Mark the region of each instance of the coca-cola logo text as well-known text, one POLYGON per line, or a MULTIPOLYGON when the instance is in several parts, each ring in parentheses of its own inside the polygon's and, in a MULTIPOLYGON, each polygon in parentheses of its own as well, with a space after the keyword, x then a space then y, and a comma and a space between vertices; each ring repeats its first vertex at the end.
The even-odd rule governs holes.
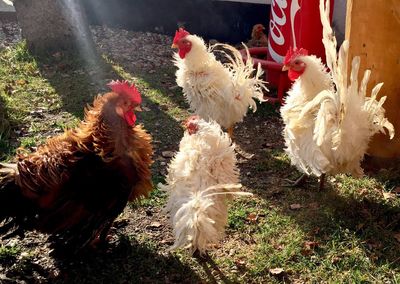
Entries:
POLYGON ((282 28, 287 24, 287 20, 285 11, 288 7, 288 1, 290 2, 290 13, 289 15, 290 19, 291 35, 287 34, 286 37, 292 37, 293 41, 293 46, 296 47, 296 41, 294 24, 294 20, 297 13, 300 9, 299 0, 273 0, 272 5, 271 13, 271 17, 269 25, 269 31, 270 33, 268 45, 268 49, 269 53, 273 60, 282 64, 286 51, 279 47, 285 46, 286 39, 282 28))

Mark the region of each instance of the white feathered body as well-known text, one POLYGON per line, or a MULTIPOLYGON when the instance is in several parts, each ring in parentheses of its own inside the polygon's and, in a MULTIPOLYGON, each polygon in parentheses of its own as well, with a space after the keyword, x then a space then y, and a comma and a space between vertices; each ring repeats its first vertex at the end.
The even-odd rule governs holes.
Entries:
POLYGON ((255 111, 257 107, 254 97, 263 102, 263 94, 262 90, 266 88, 263 81, 259 78, 262 74, 262 70, 260 66, 255 70, 251 61, 243 62, 240 52, 231 46, 223 44, 212 46, 208 49, 202 39, 194 35, 190 35, 186 37, 192 42, 192 47, 189 53, 188 52, 183 60, 175 53, 175 64, 178 68, 176 75, 176 79, 178 86, 182 87, 185 96, 192 110, 198 115, 204 119, 209 120, 214 120, 222 126, 226 128, 232 127, 235 123, 242 121, 250 106, 255 111), (220 46, 230 52, 233 56, 229 56, 226 52, 221 51, 230 62, 223 64, 216 59, 212 51, 215 46, 220 46))
POLYGON ((218 242, 223 235, 227 221, 228 212, 227 201, 234 194, 241 194, 237 190, 241 187, 239 183, 239 171, 236 165, 234 146, 227 134, 223 132, 217 122, 207 122, 201 119, 198 123, 199 127, 197 133, 191 135, 186 131, 180 143, 179 151, 169 165, 166 185, 160 185, 161 189, 166 191, 168 195, 168 200, 165 210, 169 213, 175 236, 175 243, 171 249, 183 247, 189 248, 193 251, 198 250, 203 253, 209 244, 218 242))
POLYGON ((365 72, 361 84, 357 81, 360 62, 360 57, 353 57, 350 79, 347 73, 348 45, 346 40, 342 45, 337 56, 336 51, 336 42, 329 24, 329 2, 325 11, 323 0, 321 0, 321 18, 324 28, 324 42, 328 67, 332 71, 328 72, 320 60, 314 56, 303 56, 301 59, 307 66, 304 72, 294 83, 287 96, 285 104, 281 109, 281 114, 285 125, 283 133, 285 140, 286 150, 293 164, 306 174, 313 174, 317 176, 326 173, 331 174, 348 173, 358 177, 364 174, 360 164, 368 148, 368 144, 372 136, 378 132, 384 132, 387 128, 391 139, 394 135, 394 127, 384 116, 385 111, 382 106, 386 97, 377 100, 377 95, 383 84, 377 84, 373 89, 370 96, 366 96, 366 92, 370 71, 365 72))

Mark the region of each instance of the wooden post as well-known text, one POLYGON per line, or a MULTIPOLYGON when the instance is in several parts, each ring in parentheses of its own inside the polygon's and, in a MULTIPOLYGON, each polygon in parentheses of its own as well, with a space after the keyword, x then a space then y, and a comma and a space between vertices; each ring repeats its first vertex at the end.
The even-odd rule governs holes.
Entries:
POLYGON ((384 106, 386 110, 386 115, 390 122, 394 125, 396 133, 394 138, 390 141, 387 135, 377 134, 370 143, 370 147, 368 153, 372 156, 380 158, 400 158, 400 0, 348 0, 347 7, 346 30, 346 38, 350 43, 350 60, 357 55, 361 57, 361 64, 359 78, 361 80, 364 70, 369 68, 372 72, 368 88, 368 94, 370 94, 372 87, 379 82, 384 82, 384 85, 380 92, 379 96, 388 96, 384 106))

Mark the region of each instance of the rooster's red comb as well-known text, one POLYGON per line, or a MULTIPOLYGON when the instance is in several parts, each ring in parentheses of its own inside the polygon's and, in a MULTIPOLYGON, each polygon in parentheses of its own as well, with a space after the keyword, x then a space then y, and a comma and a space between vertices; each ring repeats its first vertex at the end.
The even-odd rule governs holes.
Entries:
POLYGON ((173 44, 177 44, 179 40, 187 36, 188 35, 190 35, 190 33, 182 28, 178 28, 180 29, 176 31, 175 36, 173 40, 173 44))
POLYGON ((113 80, 111 82, 106 85, 111 88, 112 91, 119 94, 123 94, 129 96, 131 100, 135 102, 137 104, 141 104, 142 99, 141 95, 137 89, 134 84, 129 84, 129 82, 125 80, 123 81, 115 80, 117 81, 113 80))
POLYGON ((287 65, 288 64, 295 58, 299 56, 307 56, 308 54, 308 50, 301 48, 299 49, 290 47, 286 54, 285 58, 284 59, 283 64, 287 65))

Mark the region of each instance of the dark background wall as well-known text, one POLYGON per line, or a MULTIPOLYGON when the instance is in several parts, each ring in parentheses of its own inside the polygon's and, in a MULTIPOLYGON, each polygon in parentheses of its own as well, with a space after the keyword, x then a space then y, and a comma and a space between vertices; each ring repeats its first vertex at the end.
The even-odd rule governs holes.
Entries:
POLYGON ((201 0, 87 0, 83 0, 91 24, 104 24, 115 27, 131 30, 156 32, 173 35, 178 26, 183 26, 192 33, 200 35, 207 39, 215 39, 226 42, 235 43, 243 41, 247 41, 250 37, 252 27, 254 24, 261 23, 267 27, 269 19, 270 5, 251 4, 223 1, 201 0))

